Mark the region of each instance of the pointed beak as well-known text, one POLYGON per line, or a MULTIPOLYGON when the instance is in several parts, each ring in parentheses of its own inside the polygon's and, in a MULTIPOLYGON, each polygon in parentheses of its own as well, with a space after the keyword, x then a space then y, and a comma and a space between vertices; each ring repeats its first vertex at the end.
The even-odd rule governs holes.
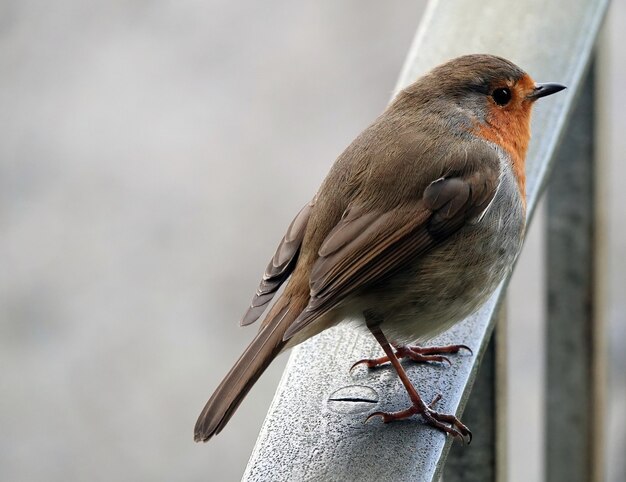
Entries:
POLYGON ((566 89, 566 86, 556 83, 537 83, 532 93, 527 97, 533 101, 543 97, 548 96, 566 89))

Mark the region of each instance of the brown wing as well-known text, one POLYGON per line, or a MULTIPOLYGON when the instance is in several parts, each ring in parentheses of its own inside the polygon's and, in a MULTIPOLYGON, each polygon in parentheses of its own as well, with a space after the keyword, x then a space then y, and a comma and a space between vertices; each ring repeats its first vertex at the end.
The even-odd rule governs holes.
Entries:
POLYGON ((244 326, 254 323, 264 312, 268 304, 272 300, 279 288, 292 272, 296 263, 315 199, 308 203, 296 216, 288 228, 266 270, 253 298, 250 306, 239 323, 244 326))
POLYGON ((326 238, 319 251, 319 256, 312 269, 310 278, 311 296, 308 306, 292 324, 284 336, 286 340, 335 306, 349 295, 371 283, 384 279, 407 262, 419 256, 448 238, 468 222, 474 221, 481 216, 495 195, 499 181, 499 171, 495 168, 483 168, 482 170, 457 177, 441 178, 431 183, 425 190, 421 199, 414 202, 383 213, 366 211, 358 206, 352 206, 326 238))

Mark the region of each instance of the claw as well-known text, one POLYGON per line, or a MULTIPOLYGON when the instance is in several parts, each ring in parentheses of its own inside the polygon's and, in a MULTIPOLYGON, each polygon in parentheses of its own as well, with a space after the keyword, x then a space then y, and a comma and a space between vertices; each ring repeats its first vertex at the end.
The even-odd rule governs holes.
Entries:
POLYGON ((472 355, 473 357, 474 353, 473 351, 469 346, 462 344, 461 344, 457 346, 461 349, 464 349, 468 351, 470 355, 472 355))
POLYGON ((442 414, 433 410, 429 410, 427 413, 422 414, 432 426, 434 421, 438 422, 435 426, 457 437, 465 444, 466 437, 469 439, 467 445, 471 444, 472 438, 472 433, 467 426, 462 423, 456 416, 447 414, 442 414), (446 430, 450 428, 450 431, 446 430), (450 426, 444 424, 446 423, 450 426))
POLYGON ((385 423, 385 418, 384 420, 385 413, 380 411, 376 411, 378 412, 374 412, 367 416, 365 420, 364 419, 364 424, 367 424, 371 419, 376 417, 379 416, 382 418, 383 418, 383 423, 385 423))
POLYGON ((365 362, 366 360, 365 358, 354 363, 349 369, 349 373, 351 374, 355 367, 365 362))
POLYGON ((387 357, 383 357, 381 357, 386 359, 382 361, 381 362, 381 358, 375 359, 363 359, 359 360, 352 365, 349 370, 349 373, 351 373, 355 367, 361 364, 366 364, 368 368, 374 368, 388 361, 387 357))
POLYGON ((437 403, 437 402, 441 400, 442 396, 442 394, 440 393, 438 394, 437 394, 428 406, 428 407, 432 409, 437 403))
MULTIPOLYGON (((455 354, 464 349, 468 351, 473 355, 473 351, 466 345, 461 344, 457 345, 434 347, 424 347, 412 346, 398 347, 395 354, 399 358, 408 358, 417 363, 431 363, 433 362, 446 363, 450 366, 452 366, 450 359, 442 354, 455 354)), ((390 361, 388 355, 383 357, 370 359, 362 359, 356 362, 349 368, 350 374, 357 365, 365 364, 369 369, 377 367, 390 361)))
POLYGON ((466 439, 470 439, 467 442, 468 446, 472 440, 472 432, 456 416, 447 414, 441 414, 431 408, 442 398, 441 394, 437 394, 434 398, 430 405, 426 407, 420 408, 414 405, 402 411, 394 412, 389 412, 377 411, 372 413, 365 419, 364 423, 368 423, 372 419, 379 416, 385 424, 395 421, 405 419, 415 414, 421 414, 427 424, 432 426, 437 429, 458 439, 465 445, 466 439))
POLYGON ((411 416, 419 412, 416 407, 412 406, 405 410, 397 412, 386 412, 378 411, 371 414, 367 417, 364 423, 366 423, 373 418, 378 416, 382 418, 383 423, 387 424, 393 421, 402 420, 411 416))
POLYGON ((409 346, 405 348, 415 353, 423 355, 435 355, 444 353, 447 354, 455 354, 462 350, 467 350, 473 356, 473 350, 468 346, 464 344, 456 344, 458 345, 439 346, 429 347, 409 346))

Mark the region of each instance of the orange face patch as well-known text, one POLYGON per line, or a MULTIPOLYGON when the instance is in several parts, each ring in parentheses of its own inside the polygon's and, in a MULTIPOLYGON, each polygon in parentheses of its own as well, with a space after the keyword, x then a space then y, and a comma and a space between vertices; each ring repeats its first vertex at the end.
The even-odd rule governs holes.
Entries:
POLYGON ((490 96, 488 100, 489 104, 486 123, 477 126, 476 134, 483 138, 500 146, 510 155, 512 162, 512 168, 518 184, 522 197, 525 201, 525 159, 530 138, 530 117, 532 102, 526 97, 533 91, 535 83, 530 76, 526 75, 515 83, 509 82, 503 85, 497 85, 492 88, 506 87, 511 90, 512 96, 510 102, 503 106, 498 105, 490 96))

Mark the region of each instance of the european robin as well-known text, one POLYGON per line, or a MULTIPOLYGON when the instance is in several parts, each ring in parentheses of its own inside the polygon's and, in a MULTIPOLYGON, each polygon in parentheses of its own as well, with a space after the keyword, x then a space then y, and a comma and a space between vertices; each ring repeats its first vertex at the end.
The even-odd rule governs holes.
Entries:
POLYGON ((359 361, 371 367, 390 360, 407 390, 412 404, 406 410, 394 413, 374 412, 386 422, 420 414, 431 426, 464 439, 472 434, 455 416, 439 413, 422 400, 397 358, 408 357, 418 361, 447 360, 442 354, 457 352, 463 345, 425 349, 415 346, 444 331, 479 308, 509 272, 521 248, 525 227, 525 158, 530 137, 531 108, 536 100, 566 88, 556 83, 539 84, 509 60, 489 55, 466 55, 442 64, 400 92, 385 111, 349 145, 336 161, 312 201, 296 215, 273 256, 241 324, 247 326, 261 317, 283 283, 285 289, 268 310, 258 333, 208 401, 195 426, 195 441, 206 441, 222 430, 262 372, 281 351, 293 346, 344 320, 353 320, 370 331, 386 353, 381 359, 359 361))

